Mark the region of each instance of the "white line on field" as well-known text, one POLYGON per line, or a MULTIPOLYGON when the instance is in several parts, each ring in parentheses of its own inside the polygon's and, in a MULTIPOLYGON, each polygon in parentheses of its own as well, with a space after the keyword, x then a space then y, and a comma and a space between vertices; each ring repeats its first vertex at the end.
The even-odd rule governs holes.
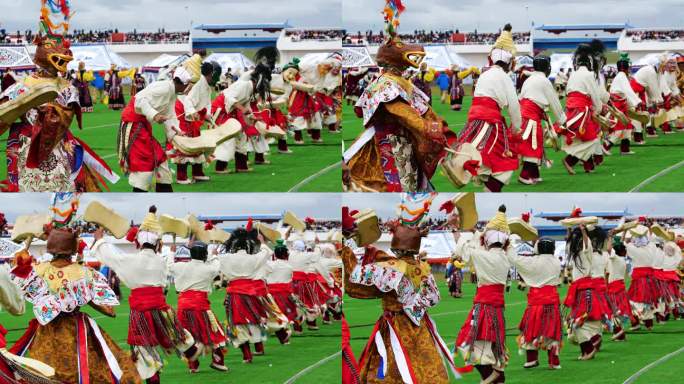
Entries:
POLYGON ((110 123, 112 124, 108 124, 93 126, 88 126, 83 128, 83 131, 97 129, 102 128, 119 126, 119 123, 110 123))
POLYGON ((629 191, 630 192, 640 192, 641 189, 655 180, 683 166, 684 166, 684 161, 680 162, 662 170, 654 175, 648 178, 629 191))
POLYGON ((652 368, 668 360, 682 352, 684 352, 684 347, 670 353, 651 363, 645 366, 631 376, 622 383, 625 384, 630 384, 634 382, 643 374, 652 368))
POLYGON ((288 192, 298 192, 299 189, 313 180, 323 175, 340 166, 341 166, 341 160, 328 166, 309 176, 292 187, 288 192))
POLYGON ((117 156, 116 152, 111 154, 100 157, 103 159, 111 158, 112 157, 117 156))
MULTIPOLYGON (((470 309, 466 310, 463 310, 446 312, 442 312, 434 314, 430 314, 429 313, 430 317, 435 317, 453 314, 465 313, 469 313, 470 309)), ((519 301, 521 302, 507 303, 506 302, 505 307, 515 306, 518 305, 525 304, 528 302, 524 301, 519 301)))
POLYGON ((300 378, 309 372, 324 364, 340 355, 343 352, 339 351, 303 369, 290 378, 283 383, 286 384, 290 384, 296 382, 300 378))

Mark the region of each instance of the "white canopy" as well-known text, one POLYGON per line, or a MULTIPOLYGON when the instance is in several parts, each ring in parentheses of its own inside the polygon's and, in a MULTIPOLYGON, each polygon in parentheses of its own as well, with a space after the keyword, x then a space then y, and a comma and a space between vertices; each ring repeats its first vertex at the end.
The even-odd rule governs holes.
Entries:
POLYGON ((182 55, 176 55, 162 54, 150 62, 145 64, 143 68, 143 72, 155 72, 162 68, 166 67, 170 67, 178 64, 186 60, 189 56, 184 54, 182 55))
POLYGON ((356 46, 354 47, 343 47, 341 52, 343 56, 343 67, 346 68, 371 67, 377 66, 372 58, 368 49, 366 46, 356 46))
POLYGON ((236 53, 213 53, 206 58, 205 62, 215 61, 221 66, 223 73, 229 68, 231 68, 233 74, 238 76, 244 72, 248 70, 255 65, 250 59, 241 53, 234 52, 236 53))
POLYGON ((74 58, 75 59, 68 64, 68 70, 77 70, 80 62, 84 62, 87 70, 102 71, 110 69, 112 64, 114 64, 121 69, 128 69, 132 67, 130 63, 122 57, 116 53, 111 51, 106 45, 89 45, 87 46, 72 46, 71 48, 74 58))
POLYGON ((450 55, 445 46, 436 46, 428 45, 423 47, 426 53, 424 61, 429 67, 433 68, 438 71, 443 71, 449 69, 454 63, 450 55))
POLYGON ((25 46, 0 46, 0 69, 11 69, 16 70, 27 69, 31 69, 35 68, 32 58, 28 50, 25 46))

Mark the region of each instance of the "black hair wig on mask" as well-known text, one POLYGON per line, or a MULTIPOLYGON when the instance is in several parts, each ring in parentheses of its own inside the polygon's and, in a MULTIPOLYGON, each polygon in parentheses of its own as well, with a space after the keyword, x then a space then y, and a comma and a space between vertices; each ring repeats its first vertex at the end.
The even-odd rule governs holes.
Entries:
POLYGON ((208 257, 208 247, 206 243, 199 241, 195 241, 190 248, 190 253, 191 259, 195 260, 206 261, 208 257))
POLYGON ((555 252, 555 242, 553 239, 547 238, 540 238, 537 243, 537 249, 539 254, 554 254, 555 252))
POLYGON ((223 251, 229 253, 236 253, 242 250, 249 254, 254 254, 258 253, 261 244, 258 238, 258 232, 255 228, 248 231, 243 228, 239 228, 232 232, 231 236, 223 245, 223 251))

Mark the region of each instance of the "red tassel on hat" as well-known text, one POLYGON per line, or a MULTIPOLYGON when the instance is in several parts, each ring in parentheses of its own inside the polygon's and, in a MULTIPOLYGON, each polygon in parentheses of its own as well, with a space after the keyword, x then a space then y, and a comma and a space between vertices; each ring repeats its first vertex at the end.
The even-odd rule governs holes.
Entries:
POLYGON ((210 230, 214 229, 214 225, 212 221, 210 220, 208 220, 205 224, 204 229, 206 230, 210 230))
POLYGON ((578 207, 574 208, 571 214, 572 219, 573 218, 576 218, 581 217, 582 213, 582 209, 578 207))
POLYGON ((87 247, 87 243, 81 239, 79 239, 77 254, 82 256, 85 248, 87 247))
POLYGON ((454 203, 450 200, 448 200, 441 205, 439 210, 441 211, 445 211, 446 214, 451 214, 455 208, 455 207, 454 203))
POLYGON ((640 223, 646 223, 647 221, 647 220, 646 216, 639 216, 638 221, 640 223))
POLYGON ((350 211, 349 207, 343 205, 342 210, 342 229, 345 230, 352 230, 354 226, 355 219, 353 217, 354 214, 359 212, 357 211, 350 211))
POLYGON ((129 230, 126 235, 126 240, 130 242, 136 242, 137 236, 139 229, 140 228, 136 226, 132 226, 129 230))
POLYGON ((253 221, 251 217, 249 217, 246 228, 246 232, 247 230, 248 232, 252 230, 253 225, 253 221))
POLYGON ((310 217, 306 217, 304 220, 307 224, 311 225, 315 224, 315 220, 314 219, 310 217))
POLYGON ((528 212, 524 212, 526 213, 522 213, 521 217, 524 222, 529 223, 530 217, 530 213, 528 212))

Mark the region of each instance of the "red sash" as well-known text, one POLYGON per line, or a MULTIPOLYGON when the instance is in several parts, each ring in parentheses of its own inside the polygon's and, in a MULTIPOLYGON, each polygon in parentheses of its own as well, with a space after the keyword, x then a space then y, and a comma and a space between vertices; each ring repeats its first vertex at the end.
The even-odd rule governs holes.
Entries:
POLYGON ((486 304, 498 307, 504 306, 504 290, 505 286, 502 284, 489 284, 489 285, 478 286, 476 294, 474 298, 474 303, 486 304))
POLYGON ((680 278, 676 271, 672 270, 673 271, 663 271, 663 280, 674 281, 679 282, 680 280, 680 278))
POLYGON ((640 110, 646 110, 646 96, 645 87, 640 84, 636 79, 632 78, 630 78, 630 85, 632 89, 640 98, 642 102, 640 106, 639 107, 640 110))
POLYGON ((293 281, 315 282, 320 280, 318 278, 319 274, 315 273, 310 273, 299 271, 294 271, 293 274, 293 281))
POLYGON ((137 97, 133 96, 126 107, 122 110, 121 120, 126 123, 148 122, 147 117, 141 114, 136 113, 135 108, 135 101, 137 97))
POLYGON ((204 291, 190 290, 181 292, 178 298, 178 311, 184 310, 207 311, 211 309, 209 300, 208 299, 208 293, 204 291))
POLYGON ((575 91, 572 92, 568 93, 567 97, 566 108, 570 109, 573 108, 588 108, 593 111, 593 105, 591 97, 582 93, 575 91))
POLYGON ((162 287, 142 287, 138 288, 132 289, 129 298, 129 304, 131 309, 136 311, 143 312, 154 309, 161 310, 165 310, 170 307, 166 302, 162 287))
POLYGON ((547 285, 540 287, 531 287, 527 297, 528 305, 549 305, 553 304, 558 305, 560 301, 556 286, 552 285, 547 285))
POLYGON ((608 293, 614 294, 624 292, 626 292, 626 287, 624 281, 625 280, 617 280, 610 282, 608 285, 608 293))
POLYGON ((654 269, 650 267, 637 267, 632 270, 632 274, 631 275, 633 280, 649 277, 653 276, 654 272, 654 269))
POLYGON ((667 278, 665 273, 666 272, 661 269, 654 269, 654 271, 653 276, 657 279, 663 281, 667 280, 667 278))
POLYGON ((525 98, 520 101, 521 115, 522 118, 532 120, 539 122, 545 118, 545 114, 543 109, 537 105, 534 101, 529 99, 525 98))
POLYGON ((489 97, 473 97, 471 107, 468 114, 468 121, 476 120, 480 120, 495 124, 499 123, 504 124, 504 119, 499 106, 495 100, 489 97))
POLYGON ((564 305, 568 307, 573 307, 575 300, 576 295, 578 290, 597 289, 599 288, 596 279, 586 276, 572 282, 568 290, 566 297, 564 301, 564 305))
POLYGON ((225 292, 235 294, 241 294, 253 296, 266 296, 268 292, 265 283, 261 280, 241 279, 237 279, 229 282, 225 292))
POLYGON ((607 289, 607 284, 605 279, 601 277, 591 277, 594 281, 596 291, 605 293, 607 289))
POLYGON ((269 293, 274 294, 279 294, 288 295, 293 293, 293 287, 291 283, 275 283, 271 284, 268 284, 268 289, 269 293))

